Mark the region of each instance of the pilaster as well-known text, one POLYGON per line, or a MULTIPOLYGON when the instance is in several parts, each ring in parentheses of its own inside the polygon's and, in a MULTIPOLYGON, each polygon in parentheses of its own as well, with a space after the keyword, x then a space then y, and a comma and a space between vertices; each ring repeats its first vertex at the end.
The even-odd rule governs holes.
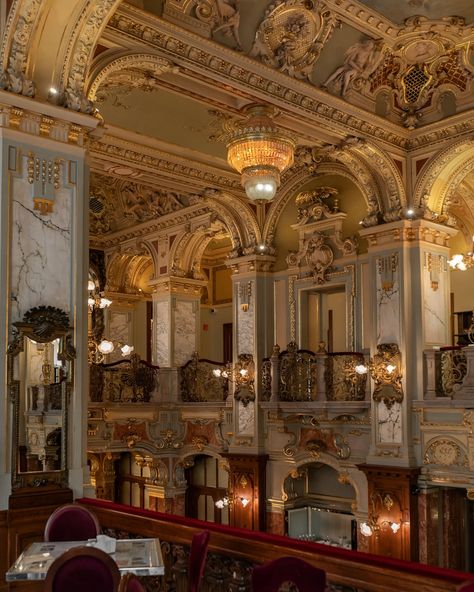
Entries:
MULTIPOLYGON (((449 255, 449 239, 457 232, 453 229, 425 220, 403 220, 361 230, 360 234, 369 241, 370 298, 372 314, 369 325, 373 328, 370 340, 372 357, 382 343, 397 345, 400 355, 391 385, 390 378, 385 379, 383 396, 372 398, 373 429, 370 453, 367 459, 367 463, 406 466, 418 465, 413 444, 411 421, 411 401, 423 398, 423 350, 449 344, 449 304, 450 282, 448 261, 449 255), (386 394, 398 390, 397 401, 386 394), (400 378, 401 373, 400 388, 394 382, 400 378)), ((374 367, 382 362, 373 357, 374 367)))

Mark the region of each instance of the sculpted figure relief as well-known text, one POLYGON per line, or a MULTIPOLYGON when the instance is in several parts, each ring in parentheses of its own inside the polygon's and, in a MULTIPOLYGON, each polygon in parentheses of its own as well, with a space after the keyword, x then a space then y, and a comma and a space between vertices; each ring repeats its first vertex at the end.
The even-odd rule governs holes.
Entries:
POLYGON ((242 49, 239 35, 240 17, 240 0, 216 0, 216 5, 219 18, 217 25, 213 30, 213 34, 220 32, 227 37, 233 37, 238 50, 242 49))
POLYGON ((344 96, 348 90, 358 79, 367 80, 373 72, 377 69, 383 58, 383 47, 380 41, 371 39, 367 39, 352 46, 346 51, 343 65, 338 68, 326 81, 322 86, 331 92, 344 96))

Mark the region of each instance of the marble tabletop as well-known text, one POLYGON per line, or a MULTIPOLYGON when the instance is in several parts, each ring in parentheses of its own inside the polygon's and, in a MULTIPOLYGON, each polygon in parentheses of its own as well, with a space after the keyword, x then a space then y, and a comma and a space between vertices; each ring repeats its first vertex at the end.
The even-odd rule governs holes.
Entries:
MULTIPOLYGON (((115 551, 110 554, 117 564, 121 573, 131 573, 144 576, 164 574, 164 567, 159 539, 117 539, 115 551)), ((48 570, 54 560, 67 550, 75 547, 87 545, 87 541, 69 541, 67 542, 39 542, 33 543, 20 555, 12 566, 6 573, 6 581, 33 580, 44 580, 48 570)))

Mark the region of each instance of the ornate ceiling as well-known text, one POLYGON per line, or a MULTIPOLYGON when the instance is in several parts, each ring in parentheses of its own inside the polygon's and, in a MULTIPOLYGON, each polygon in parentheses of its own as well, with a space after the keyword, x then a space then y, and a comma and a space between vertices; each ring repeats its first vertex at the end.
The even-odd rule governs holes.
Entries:
POLYGON ((438 19, 448 16, 459 16, 464 18, 467 24, 471 24, 474 20, 474 3, 470 0, 364 0, 360 0, 362 3, 375 10, 394 22, 401 25, 405 19, 415 16, 421 16, 430 19, 438 19))

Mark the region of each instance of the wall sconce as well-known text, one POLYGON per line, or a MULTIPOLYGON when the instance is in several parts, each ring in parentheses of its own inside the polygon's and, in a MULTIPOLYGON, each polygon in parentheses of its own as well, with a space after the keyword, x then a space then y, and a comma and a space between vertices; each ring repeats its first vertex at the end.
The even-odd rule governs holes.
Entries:
POLYGON ((239 283, 239 297, 241 310, 246 313, 249 309, 252 289, 252 282, 250 281, 246 283, 239 283))
POLYGON ((229 506, 230 502, 229 498, 226 496, 222 498, 221 498, 215 502, 215 506, 219 509, 221 510, 228 506, 229 506))
POLYGON ((371 511, 367 522, 362 522, 359 527, 361 534, 367 537, 369 537, 380 532, 384 526, 388 526, 393 534, 397 534, 401 527, 402 521, 380 520, 380 515, 377 511, 378 506, 382 511, 391 512, 392 509, 395 503, 393 497, 388 493, 372 492, 370 497, 371 511))
POLYGON ((403 399, 401 364, 401 355, 397 343, 387 343, 377 345, 377 353, 369 362, 369 368, 370 374, 375 384, 373 395, 373 400, 379 402, 383 401, 387 407, 391 407, 395 402, 401 403, 403 399))
POLYGON ((98 308, 102 309, 107 308, 112 304, 112 301, 104 297, 102 293, 98 291, 97 287, 95 283, 92 279, 89 278, 87 288, 89 293, 88 300, 88 305, 91 310, 98 308))
POLYGON ((244 508, 250 503, 250 500, 248 498, 244 497, 240 497, 239 499, 241 503, 244 508))
POLYGON ((237 361, 234 367, 228 364, 225 369, 215 368, 212 372, 215 377, 233 382, 235 386, 234 393, 234 397, 237 401, 241 401, 245 407, 249 402, 255 400, 254 378, 255 368, 252 354, 239 354, 237 361))

